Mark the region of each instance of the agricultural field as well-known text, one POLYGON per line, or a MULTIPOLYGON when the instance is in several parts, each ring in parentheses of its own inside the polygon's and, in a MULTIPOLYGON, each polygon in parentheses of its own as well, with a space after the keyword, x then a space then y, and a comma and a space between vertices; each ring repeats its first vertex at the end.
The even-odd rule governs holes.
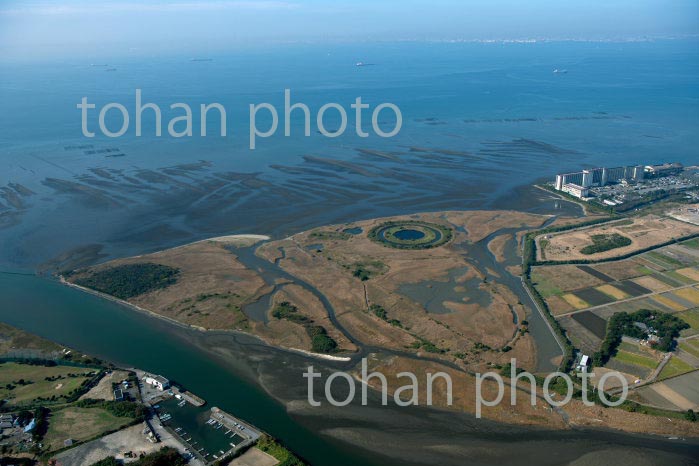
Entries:
MULTIPOLYGON (((533 267, 531 274, 534 285, 546 302, 553 316, 562 316, 590 309, 599 315, 607 317, 615 312, 643 307, 670 312, 684 313, 689 310, 699 307, 699 250, 692 249, 685 243, 665 247, 624 260, 588 265, 550 265, 533 267)), ((693 312, 686 314, 691 318, 693 312)))
POLYGON ((631 380, 646 381, 651 383, 635 391, 639 401, 655 406, 678 410, 698 404, 699 394, 694 394, 692 385, 699 377, 699 352, 699 338, 689 338, 699 334, 699 240, 695 239, 683 243, 670 245, 623 260, 579 265, 570 264, 537 266, 532 268, 531 277, 535 287, 543 297, 551 313, 555 316, 575 347, 585 354, 593 355, 599 350, 607 332, 608 321, 614 314, 625 312, 631 314, 642 308, 674 315, 690 326, 681 331, 678 348, 659 373, 655 372, 665 353, 653 350, 633 339, 625 338, 604 368, 622 372, 631 380))
POLYGON ((30 405, 37 401, 47 400, 56 401, 64 400, 80 388, 88 381, 97 375, 96 369, 61 366, 50 367, 15 363, 0 363, 0 398, 7 400, 8 406, 17 406, 30 405))
POLYGON ((688 353, 698 359, 699 359, 699 338, 693 338, 695 339, 690 339, 680 342, 680 349, 688 353))
POLYGON ((665 366, 660 373, 658 379, 662 380, 693 371, 694 367, 680 358, 673 356, 670 360, 665 366))
POLYGON ((625 364, 639 366, 643 368, 650 369, 655 369, 658 365, 658 360, 636 353, 624 350, 619 350, 613 359, 617 361, 625 364))
POLYGON ((686 337, 699 334, 699 309, 692 309, 677 314, 679 317, 690 325, 690 328, 682 332, 682 336, 686 337))
POLYGON ((645 386, 635 391, 634 397, 637 397, 638 401, 662 408, 680 411, 685 411, 689 409, 697 410, 699 406, 699 371, 696 370, 645 386))

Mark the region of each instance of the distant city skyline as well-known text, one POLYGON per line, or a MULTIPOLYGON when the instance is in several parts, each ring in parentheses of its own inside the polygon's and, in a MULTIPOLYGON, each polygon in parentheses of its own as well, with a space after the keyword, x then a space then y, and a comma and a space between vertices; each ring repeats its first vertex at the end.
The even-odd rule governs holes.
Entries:
POLYGON ((204 53, 214 53, 236 48, 281 43, 341 41, 403 41, 548 39, 553 40, 634 40, 648 38, 699 36, 699 2, 692 0, 672 1, 672 7, 660 0, 619 0, 580 2, 553 0, 469 0, 397 1, 342 0, 330 2, 319 0, 251 0, 159 1, 143 4, 132 1, 97 1, 75 0, 58 3, 42 1, 10 1, 0 3, 0 55, 7 57, 48 57, 80 54, 99 55, 107 50, 114 54, 145 54, 200 51, 204 53))

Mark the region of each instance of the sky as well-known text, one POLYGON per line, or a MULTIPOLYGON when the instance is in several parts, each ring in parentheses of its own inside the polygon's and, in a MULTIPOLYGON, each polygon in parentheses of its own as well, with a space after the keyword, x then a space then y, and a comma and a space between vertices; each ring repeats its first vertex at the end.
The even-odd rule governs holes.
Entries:
POLYGON ((0 0, 0 57, 43 57, 99 54, 105 50, 115 53, 133 52, 148 54, 179 51, 212 53, 238 47, 283 43, 341 41, 460 40, 554 39, 621 40, 648 37, 699 35, 699 0, 353 0, 186 0, 164 1, 108 0, 24 1, 0 0))

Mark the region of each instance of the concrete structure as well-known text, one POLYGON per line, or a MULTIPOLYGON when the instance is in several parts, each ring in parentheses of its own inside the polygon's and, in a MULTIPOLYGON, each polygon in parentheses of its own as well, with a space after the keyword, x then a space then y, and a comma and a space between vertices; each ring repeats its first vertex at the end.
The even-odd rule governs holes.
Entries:
POLYGON ((170 387, 170 383, 168 379, 158 375, 146 375, 144 379, 145 383, 154 387, 162 391, 166 390, 170 387))
POLYGON ((605 186, 611 183, 618 183, 624 181, 628 182, 632 181, 637 182, 641 181, 647 177, 665 176, 679 173, 684 169, 683 165, 679 163, 668 163, 660 165, 651 165, 645 166, 641 165, 631 166, 611 167, 613 168, 603 167, 583 170, 579 172, 575 172, 556 175, 555 184, 555 189, 561 191, 565 191, 564 187, 567 185, 575 185, 586 188, 605 186))
POLYGON ((582 175, 582 182, 581 186, 585 188, 590 188, 593 184, 593 179, 594 175, 592 171, 588 170, 583 170, 582 175))
POLYGON ((575 197, 580 198, 584 198, 589 196, 589 188, 574 184, 571 183, 564 185, 561 191, 565 192, 575 197))
POLYGON ((658 165, 651 165, 645 166, 644 172, 650 176, 664 176, 677 174, 682 171, 684 167, 681 163, 676 162, 674 163, 666 163, 658 165))

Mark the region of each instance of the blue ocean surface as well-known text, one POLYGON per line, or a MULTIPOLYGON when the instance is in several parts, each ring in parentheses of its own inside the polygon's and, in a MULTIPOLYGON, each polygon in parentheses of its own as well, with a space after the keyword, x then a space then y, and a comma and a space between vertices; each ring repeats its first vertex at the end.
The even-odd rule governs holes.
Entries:
MULTIPOLYGON (((217 234, 247 232, 281 235, 332 222, 428 210, 506 207, 513 189, 562 171, 602 165, 645 164, 668 161, 699 163, 699 48, 696 41, 671 40, 649 42, 405 43, 325 45, 285 45, 203 57, 142 55, 48 61, 2 61, 0 68, 0 186, 11 192, 0 198, 0 267, 27 269, 86 244, 96 245, 104 257, 143 252, 217 234), (279 128, 275 137, 257 139, 257 149, 249 150, 249 104, 272 103, 279 111, 279 128), (109 102, 122 103, 131 114, 130 128, 124 136, 111 140, 97 131, 97 110, 109 102), (402 112, 403 126, 397 137, 381 138, 371 132, 371 110, 384 101, 395 104, 402 112), (320 107, 333 101, 348 111, 348 129, 341 137, 328 138, 318 133, 315 118, 320 107), (169 119, 183 114, 167 107, 181 101, 194 109, 193 137, 173 138, 166 133, 169 119), (163 114, 163 137, 155 137, 153 112, 143 112, 143 136, 135 136, 135 89, 142 89, 143 102, 159 104, 163 114), (284 137, 284 89, 291 89, 292 103, 302 102, 311 108, 311 134, 306 138, 300 111, 291 114, 291 136, 284 137), (217 113, 210 114, 207 137, 200 137, 199 105, 220 102, 227 109, 228 135, 220 138, 217 113), (364 112, 363 127, 372 135, 364 139, 355 134, 352 104, 358 96, 372 108, 364 112), (82 136, 79 103, 83 96, 98 106, 89 119, 89 129, 98 133, 93 139, 82 136)), ((331 109, 325 113, 324 125, 330 132, 340 127, 339 114, 331 109)), ((122 124, 118 111, 110 111, 105 122, 113 132, 122 124)), ((379 124, 388 132, 395 122, 390 112, 380 113, 379 124)), ((271 121, 261 110, 258 126, 265 130, 271 121)))

